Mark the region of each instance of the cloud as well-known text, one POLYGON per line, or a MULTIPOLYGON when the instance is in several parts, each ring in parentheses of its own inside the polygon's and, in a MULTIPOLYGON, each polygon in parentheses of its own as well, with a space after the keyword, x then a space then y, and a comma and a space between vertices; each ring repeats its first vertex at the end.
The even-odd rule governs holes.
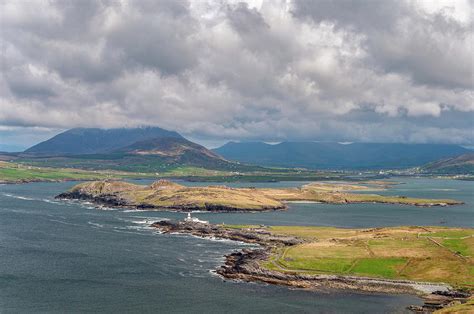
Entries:
POLYGON ((110 127, 156 125, 175 130, 202 141, 245 140, 324 140, 347 141, 434 142, 474 144, 472 133, 473 91, 472 33, 471 8, 469 1, 441 2, 436 5, 403 1, 275 1, 246 3, 214 1, 64 1, 32 2, 2 0, 1 5, 2 32, 1 37, 2 59, 0 125, 17 128, 42 128, 58 130, 77 126, 90 127, 110 127))

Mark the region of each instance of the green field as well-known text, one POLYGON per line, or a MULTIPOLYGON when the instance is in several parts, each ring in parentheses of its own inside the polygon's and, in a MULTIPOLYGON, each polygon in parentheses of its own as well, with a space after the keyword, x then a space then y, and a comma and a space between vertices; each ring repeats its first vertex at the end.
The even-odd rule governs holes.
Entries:
POLYGON ((0 182, 52 181, 57 180, 97 180, 111 178, 179 178, 191 181, 236 182, 242 181, 247 182, 258 182, 300 180, 320 180, 330 178, 334 180, 338 179, 335 174, 331 175, 317 172, 307 172, 302 174, 297 171, 273 170, 241 173, 232 171, 205 169, 201 167, 168 165, 159 163, 153 161, 148 164, 122 165, 114 163, 115 159, 101 160, 87 160, 85 164, 83 159, 67 159, 67 162, 60 157, 58 161, 52 159, 45 162, 32 161, 27 163, 7 162, 0 162, 0 182))
POLYGON ((349 275, 436 282, 443 282, 472 290, 474 286, 474 229, 464 228, 420 227, 400 227, 361 229, 348 229, 324 227, 272 226, 267 229, 274 234, 295 236, 305 239, 305 243, 289 247, 275 249, 271 259, 261 264, 268 269, 291 272, 300 272, 312 274, 336 274, 349 275))
POLYGON ((114 179, 127 178, 155 178, 155 174, 147 174, 131 173, 112 171, 91 171, 67 168, 45 168, 6 162, 0 162, 0 182, 9 183, 17 183, 35 181, 50 181, 73 180, 98 180, 116 178, 114 179))

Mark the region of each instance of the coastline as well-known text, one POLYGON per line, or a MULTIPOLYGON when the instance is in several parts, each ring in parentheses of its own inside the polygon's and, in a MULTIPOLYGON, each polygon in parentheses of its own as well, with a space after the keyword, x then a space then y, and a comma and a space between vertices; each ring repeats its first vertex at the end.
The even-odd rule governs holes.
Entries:
POLYGON ((210 186, 194 187, 186 186, 167 180, 159 180, 147 186, 114 180, 103 180, 81 183, 54 197, 58 199, 70 199, 91 201, 96 204, 122 208, 124 207, 151 210, 193 211, 198 210, 213 212, 256 212, 288 209, 288 204, 293 202, 337 204, 378 203, 428 207, 458 205, 464 202, 448 199, 426 199, 398 196, 385 196, 374 194, 362 194, 350 193, 342 191, 366 189, 364 187, 353 185, 338 185, 323 183, 306 184, 299 188, 233 188, 225 186, 210 186))
POLYGON ((294 236, 288 236, 274 235, 263 229, 250 230, 234 229, 229 229, 222 226, 197 222, 175 222, 167 220, 153 223, 151 227, 157 228, 162 234, 187 234, 204 238, 212 237, 260 245, 255 249, 245 249, 225 255, 225 263, 217 269, 216 273, 224 278, 249 282, 262 282, 270 284, 281 285, 296 288, 312 290, 330 289, 345 290, 367 293, 412 294, 423 298, 425 303, 422 307, 412 306, 409 310, 431 312, 451 305, 455 302, 464 302, 470 295, 453 289, 449 284, 440 283, 355 276, 325 274, 310 274, 286 271, 281 271, 266 269, 260 265, 269 259, 273 249, 280 247, 288 247, 299 244, 305 243, 305 240, 294 236))
POLYGON ((221 212, 225 213, 234 212, 256 212, 278 210, 286 210, 287 206, 283 204, 280 206, 263 206, 260 208, 250 208, 248 209, 230 206, 206 203, 204 206, 199 206, 190 204, 182 205, 165 206, 163 205, 155 206, 151 204, 136 204, 125 199, 120 198, 113 194, 106 194, 98 196, 94 196, 86 194, 74 192, 66 192, 55 196, 55 199, 64 200, 72 200, 87 201, 97 205, 103 205, 115 208, 126 208, 140 210, 170 211, 183 212, 221 212))

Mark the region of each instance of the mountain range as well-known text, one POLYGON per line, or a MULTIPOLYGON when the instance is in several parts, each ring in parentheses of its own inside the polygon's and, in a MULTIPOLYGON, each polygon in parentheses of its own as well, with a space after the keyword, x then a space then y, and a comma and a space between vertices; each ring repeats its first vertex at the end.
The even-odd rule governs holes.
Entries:
POLYGON ((312 169, 377 169, 417 167, 437 160, 461 155, 471 151, 458 145, 440 144, 403 144, 381 143, 351 143, 319 142, 284 142, 277 144, 269 144, 261 142, 230 142, 214 150, 218 154, 229 160, 233 160, 245 163, 276 167, 298 167, 312 169))
POLYGON ((89 128, 74 128, 61 133, 45 141, 26 149, 24 153, 38 155, 68 155, 91 154, 109 153, 134 143, 138 141, 142 141, 165 137, 170 138, 182 138, 182 136, 176 132, 167 130, 157 127, 145 127, 141 128, 119 128, 111 129, 89 128))
POLYGON ((20 158, 29 162, 46 166, 83 168, 88 169, 110 169, 145 172, 159 172, 182 166, 188 166, 219 170, 235 170, 245 167, 235 162, 231 162, 202 146, 186 139, 176 132, 167 130, 157 127, 144 127, 142 128, 119 128, 115 129, 81 128, 70 129, 32 147, 20 154, 20 158))
MULTIPOLYGON (((419 167, 428 164, 427 171, 442 168, 444 163, 455 163, 456 159, 450 160, 460 155, 473 152, 458 145, 437 144, 353 143, 317 142, 284 142, 277 144, 269 144, 261 142, 230 142, 214 150, 210 150, 185 138, 178 133, 157 127, 103 129, 95 128, 77 128, 68 130, 25 150, 19 157, 35 162, 53 166, 76 167, 90 169, 111 169, 153 172, 180 166, 191 166, 209 169, 241 171, 263 169, 259 166, 270 167, 303 168, 312 169, 389 169, 419 167), (435 164, 441 159, 441 164, 435 164)), ((458 163, 455 169, 462 170, 458 163)))

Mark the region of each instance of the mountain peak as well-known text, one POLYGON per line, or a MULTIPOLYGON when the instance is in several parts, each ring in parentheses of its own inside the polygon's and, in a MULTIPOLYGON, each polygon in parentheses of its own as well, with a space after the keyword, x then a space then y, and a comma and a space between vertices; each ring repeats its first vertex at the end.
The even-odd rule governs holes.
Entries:
POLYGON ((61 133, 45 141, 31 147, 24 152, 26 153, 40 155, 70 155, 106 153, 132 144, 138 141, 161 137, 183 138, 176 132, 167 130, 157 127, 139 127, 137 128, 113 128, 109 129, 95 128, 74 128, 61 133))

